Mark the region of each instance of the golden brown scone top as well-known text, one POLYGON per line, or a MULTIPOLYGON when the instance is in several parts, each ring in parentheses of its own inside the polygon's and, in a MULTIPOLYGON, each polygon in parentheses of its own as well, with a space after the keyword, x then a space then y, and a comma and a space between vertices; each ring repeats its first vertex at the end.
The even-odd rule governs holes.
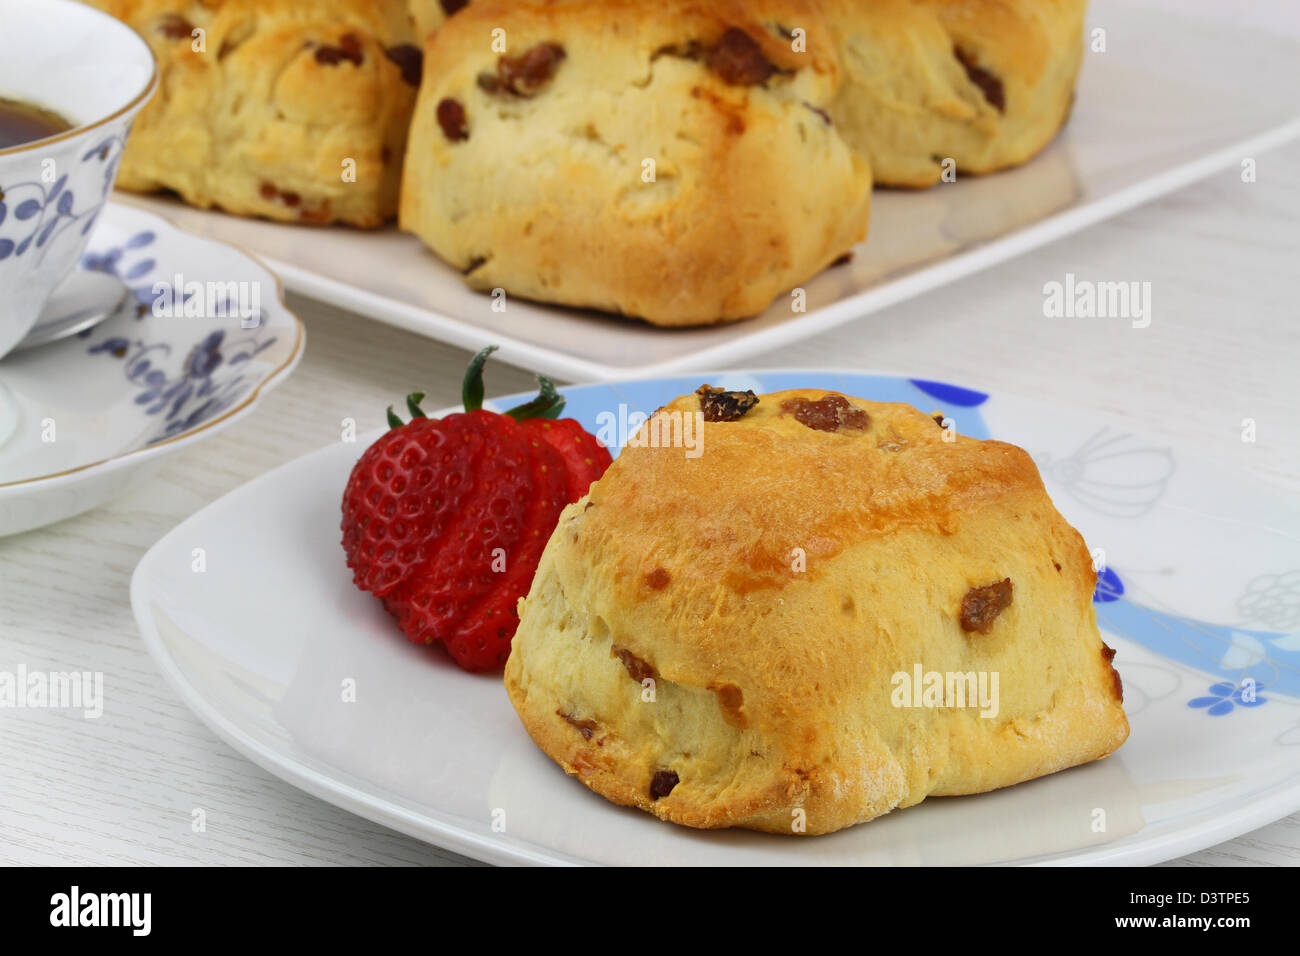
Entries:
MULTIPOLYGON (((795 581, 815 583, 826 561, 847 547, 906 528, 948 534, 990 502, 1023 499, 1026 516, 1053 517, 1071 536, 1062 536, 1060 557, 1076 571, 1091 564, 1081 539, 1055 514, 1030 455, 1014 445, 946 433, 936 420, 909 405, 839 397, 870 418, 866 428, 845 425, 832 432, 808 427, 796 417, 798 403, 816 403, 838 393, 808 388, 769 394, 736 421, 703 423, 702 455, 690 460, 680 448, 625 447, 605 478, 592 487, 586 511, 560 530, 582 535, 584 546, 608 556, 593 563, 611 586, 610 603, 645 608, 649 616, 692 619, 704 601, 717 604, 718 622, 745 610, 745 603, 758 591, 780 591, 795 581), (806 570, 793 570, 792 549, 806 552, 806 570), (646 500, 658 503, 653 510, 637 506, 646 500)), ((656 628, 655 658, 686 681, 699 660, 699 627, 656 628)), ((698 395, 681 396, 655 414, 699 411, 698 395)))
MULTIPOLYGON (((830 28, 822 16, 822 3, 799 0, 669 0, 654 4, 628 0, 475 0, 462 15, 466 25, 496 22, 534 25, 547 22, 579 34, 587 30, 599 36, 610 23, 619 23, 618 31, 634 37, 651 51, 664 49, 679 41, 694 39, 706 45, 716 42, 728 28, 743 29, 760 44, 764 57, 783 70, 799 70, 810 66, 817 71, 833 69, 834 49, 830 28), (788 33, 799 27, 810 37, 806 54, 793 51, 788 33)), ((430 50, 436 46, 437 37, 433 35, 427 39, 430 50)))
MULTIPOLYGON (((803 389, 767 394, 737 421, 705 422, 701 458, 707 457, 707 467, 684 457, 679 449, 627 446, 615 464, 622 480, 595 485, 590 502, 614 507, 588 513, 583 533, 630 533, 621 506, 640 498, 665 502, 666 511, 647 516, 662 531, 661 519, 700 529, 691 539, 701 547, 690 566, 667 569, 678 580, 722 581, 740 594, 759 587, 781 587, 794 577, 788 557, 791 546, 809 540, 824 558, 870 534, 886 534, 907 526, 944 531, 965 513, 991 500, 1013 493, 1043 494, 1042 482, 1028 454, 1014 445, 950 434, 933 418, 906 404, 871 402, 820 389, 803 389), (810 427, 798 418, 800 408, 812 408, 803 417, 815 421, 817 405, 831 395, 868 416, 865 428, 850 421, 831 431, 810 427), (762 529, 762 537, 746 541, 738 528, 762 529), (755 470, 754 462, 772 461, 772 469, 755 470)), ((658 411, 692 413, 701 409, 698 395, 682 396, 658 411)))
POLYGON ((153 33, 160 33, 174 39, 187 35, 196 27, 207 28, 215 23, 219 25, 236 24, 250 32, 259 26, 259 14, 273 17, 275 26, 329 22, 339 27, 367 28, 383 39, 395 42, 413 36, 412 15, 406 3, 383 0, 84 0, 131 25, 147 38, 153 33))

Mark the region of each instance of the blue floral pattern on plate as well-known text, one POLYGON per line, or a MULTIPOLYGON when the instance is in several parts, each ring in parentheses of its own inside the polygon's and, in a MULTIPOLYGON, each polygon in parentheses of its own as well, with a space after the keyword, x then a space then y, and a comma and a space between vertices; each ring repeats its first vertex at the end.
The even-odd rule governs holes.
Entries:
POLYGON ((1252 684, 1236 685, 1230 682, 1219 682, 1209 687, 1209 696, 1196 697, 1188 702, 1190 708, 1205 709, 1209 716, 1222 716, 1232 712, 1237 707, 1257 707, 1266 703, 1267 699, 1258 695, 1263 689, 1252 684))
POLYGON ((1121 579, 1113 569, 1103 567, 1098 572, 1098 579, 1093 598, 1093 603, 1107 603, 1118 600, 1124 593, 1124 586, 1121 579))
MULTIPOLYGON (((1109 632, 1135 642, 1165 658, 1225 679, 1215 684, 1205 708, 1215 717, 1259 706, 1263 697, 1252 703, 1242 699, 1241 690, 1247 680, 1274 693, 1300 698, 1300 638, 1297 634, 1212 623, 1165 611, 1135 600, 1119 569, 1100 568, 1093 599, 1100 625, 1109 632)), ((729 373, 614 383, 606 386, 569 390, 565 417, 574 417, 594 432, 598 416, 616 402, 647 415, 675 395, 693 392, 705 379, 716 385, 767 392, 798 388, 823 388, 883 401, 904 402, 928 411, 936 404, 959 421, 961 433, 978 438, 992 437, 981 411, 991 397, 986 393, 943 382, 872 375, 760 371, 729 373)), ((1300 621, 1300 572, 1250 583, 1242 602, 1267 622, 1300 621)), ((1135 461, 1153 463, 1162 489, 1174 467, 1165 450, 1151 450, 1133 444, 1127 436, 1105 431, 1093 435, 1083 446, 1090 450, 1104 447, 1106 454, 1132 455, 1135 461)), ((1148 512, 1154 499, 1144 485, 1140 498, 1124 498, 1125 508, 1113 507, 1102 510, 1135 519, 1148 512)), ((514 398, 497 400, 508 408, 514 398)))
POLYGON ((912 379, 910 383, 926 394, 947 405, 959 407, 975 407, 984 403, 989 396, 985 393, 937 381, 912 379))

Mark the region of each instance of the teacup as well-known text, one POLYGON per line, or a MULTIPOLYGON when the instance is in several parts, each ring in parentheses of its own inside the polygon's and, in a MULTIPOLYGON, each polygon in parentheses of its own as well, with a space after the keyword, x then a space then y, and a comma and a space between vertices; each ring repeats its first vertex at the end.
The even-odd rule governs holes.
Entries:
POLYGON ((133 120, 152 95, 157 82, 155 60, 146 42, 122 22, 75 0, 0 0, 0 98, 47 110, 65 119, 72 128, 41 139, 0 150, 0 357, 10 351, 32 328, 53 291, 78 263, 99 212, 112 188, 122 150, 133 120))

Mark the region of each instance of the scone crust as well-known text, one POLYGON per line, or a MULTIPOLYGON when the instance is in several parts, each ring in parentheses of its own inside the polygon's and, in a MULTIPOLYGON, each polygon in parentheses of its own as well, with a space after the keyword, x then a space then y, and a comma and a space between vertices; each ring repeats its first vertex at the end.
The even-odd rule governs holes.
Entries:
POLYGON ((159 64, 160 88, 137 119, 125 150, 116 185, 130 192, 173 190, 191 205, 283 221, 377 227, 397 213, 400 167, 419 76, 408 60, 420 54, 406 0, 90 0, 132 27, 148 41, 159 64), (389 51, 406 47, 407 75, 389 51))
MULTIPOLYGON (((815 432, 781 409, 788 399, 820 400, 824 390, 768 394, 740 421, 704 423, 703 454, 687 460, 681 448, 627 447, 587 497, 566 509, 540 563, 505 673, 506 688, 529 734, 563 769, 606 798, 694 828, 736 826, 781 833, 827 833, 933 796, 983 792, 1109 755, 1128 736, 1121 689, 1096 626, 1091 600, 1096 576, 1082 539, 1053 508, 1029 455, 1012 445, 944 435, 933 419, 907 406, 850 399, 872 419, 866 432, 815 432), (999 713, 986 719, 974 709, 893 707, 891 676, 919 664, 927 671, 999 673, 999 713), (986 634, 962 630, 960 607, 968 591, 1010 578, 1015 597, 986 634), (679 778, 669 793, 655 797, 650 788, 661 771, 679 778), (648 703, 634 673, 653 673, 655 700, 648 703), (804 553, 802 570, 791 560, 796 547, 804 553)), ((695 412, 699 399, 685 395, 660 412, 695 412)))
POLYGON ((502 289, 510 295, 620 313, 663 325, 707 324, 752 316, 830 263, 865 236, 870 197, 870 171, 866 161, 847 146, 826 111, 841 79, 830 31, 812 4, 770 0, 753 3, 671 0, 651 6, 629 0, 484 0, 456 14, 430 37, 406 162, 400 222, 481 290, 502 289), (484 90, 479 79, 496 73, 501 54, 488 45, 493 28, 504 29, 509 57, 548 43, 562 48, 563 56, 550 78, 528 97, 484 90), (744 30, 778 71, 760 85, 729 84, 706 65, 707 53, 729 29, 744 30), (438 105, 449 99, 464 109, 465 138, 451 139, 437 120, 438 105), (801 53, 778 31, 790 19, 804 23, 812 39, 801 53))

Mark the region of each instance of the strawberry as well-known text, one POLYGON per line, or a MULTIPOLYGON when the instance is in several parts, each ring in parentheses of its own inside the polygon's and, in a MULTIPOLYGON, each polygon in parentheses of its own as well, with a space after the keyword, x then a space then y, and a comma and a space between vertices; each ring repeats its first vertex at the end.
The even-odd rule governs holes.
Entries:
POLYGON ((410 641, 443 644, 461 668, 484 671, 504 664, 518 621, 514 605, 529 589, 539 558, 565 504, 580 497, 610 462, 608 452, 573 420, 550 421, 565 405, 550 382, 539 376, 541 391, 536 399, 502 415, 483 410, 482 368, 493 346, 476 355, 466 374, 462 395, 466 411, 435 420, 424 417, 418 392, 406 400, 413 420, 405 425, 389 408, 390 430, 365 451, 354 467, 342 497, 342 542, 356 586, 379 596, 410 641))
POLYGON ((522 423, 524 429, 547 443, 558 452, 565 464, 568 476, 568 496, 570 501, 575 501, 585 495, 591 483, 601 477, 612 461, 609 451, 574 419, 551 420, 540 418, 530 418, 522 423))
POLYGON ((490 588, 480 596, 477 604, 467 609, 461 618, 466 624, 447 643, 447 649, 463 668, 478 669, 504 665, 519 621, 516 608, 519 598, 527 595, 543 550, 557 524, 560 513, 569 500, 566 495, 567 478, 562 460, 552 449, 544 447, 531 450, 534 494, 529 507, 521 522, 521 533, 503 561, 495 565, 490 588))
POLYGON ((436 542, 472 487, 471 470, 484 444, 484 434, 450 418, 441 422, 419 417, 403 428, 390 430, 366 450, 352 471, 343 497, 343 544, 356 586, 382 597, 431 559, 430 546, 436 542))
POLYGON ((526 593, 542 551, 566 502, 564 464, 550 448, 533 449, 514 420, 482 411, 470 414, 495 417, 496 421, 483 423, 493 431, 494 450, 477 464, 478 485, 448 528, 431 571, 411 576, 384 599, 410 640, 426 643, 442 641, 457 663, 468 670, 483 670, 504 664, 518 620, 514 610, 520 577, 526 593), (476 607, 508 593, 509 612, 481 620, 476 607))

